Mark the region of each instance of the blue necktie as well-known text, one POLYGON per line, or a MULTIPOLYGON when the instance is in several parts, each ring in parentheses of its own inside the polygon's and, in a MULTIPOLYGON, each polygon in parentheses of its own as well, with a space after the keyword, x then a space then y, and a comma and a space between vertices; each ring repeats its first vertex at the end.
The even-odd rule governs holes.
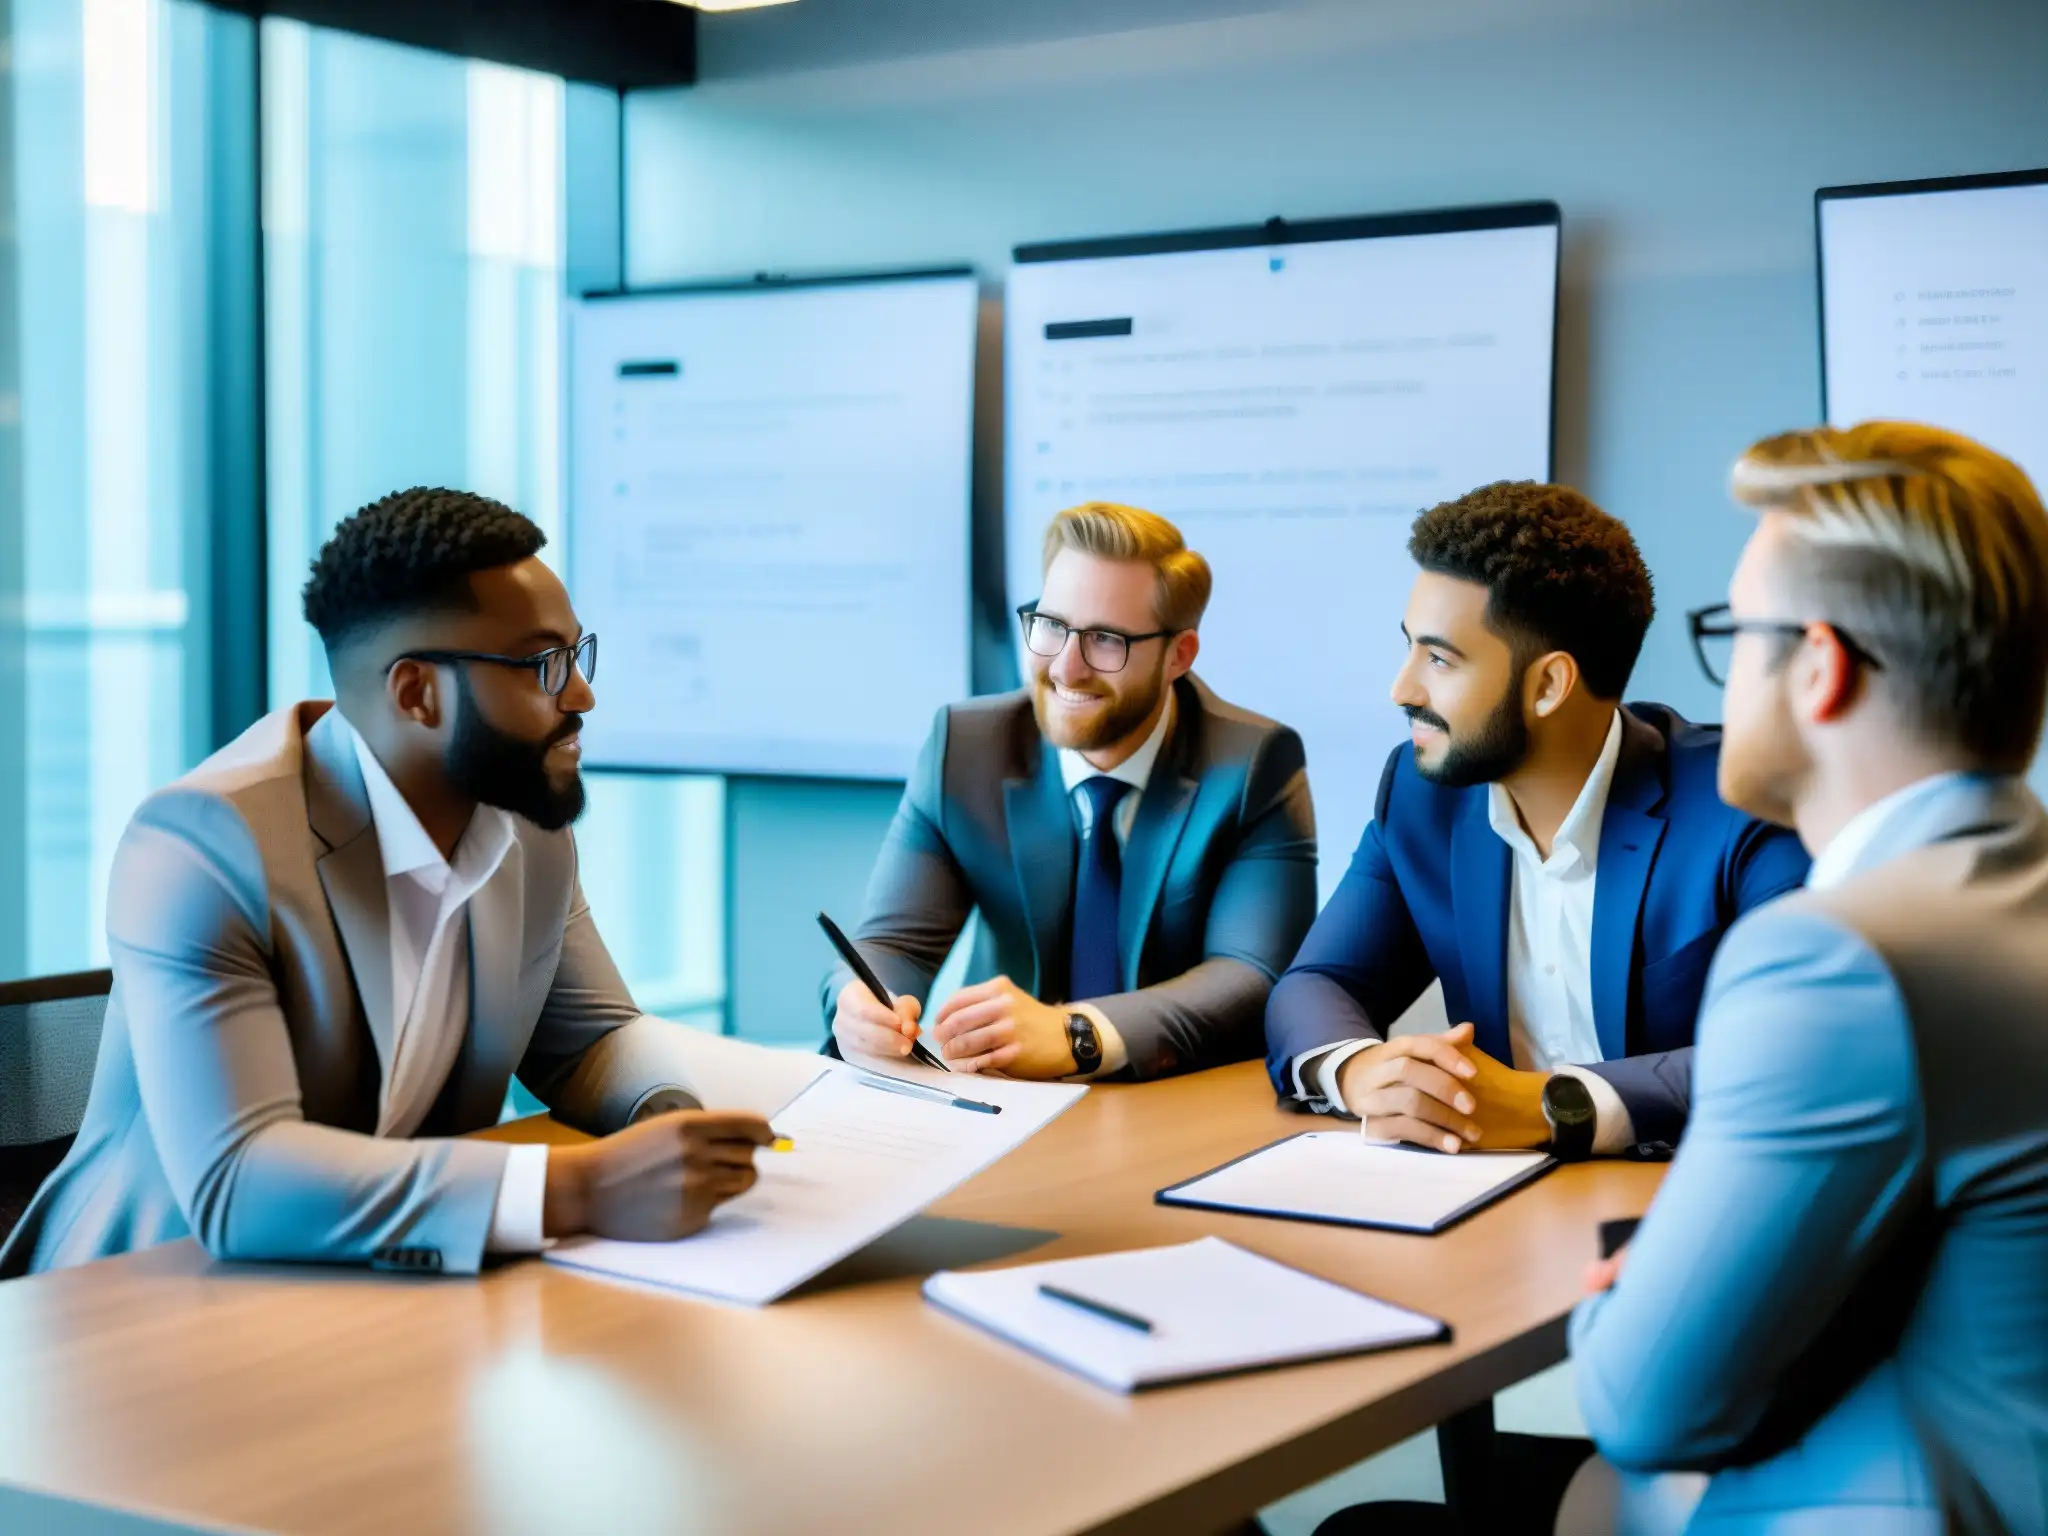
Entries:
POLYGON ((1082 838, 1075 874, 1069 981, 1069 999, 1084 1000, 1116 994, 1122 990, 1118 932, 1120 898, 1121 856, 1114 825, 1114 810, 1133 786, 1121 780, 1098 774, 1076 786, 1088 802, 1092 813, 1086 835, 1082 838))

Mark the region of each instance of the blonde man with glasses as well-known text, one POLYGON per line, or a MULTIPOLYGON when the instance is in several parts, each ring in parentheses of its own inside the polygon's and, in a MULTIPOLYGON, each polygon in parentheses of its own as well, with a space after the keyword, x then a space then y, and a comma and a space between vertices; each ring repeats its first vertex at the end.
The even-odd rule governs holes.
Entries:
POLYGON ((938 714, 879 855, 856 944, 896 1003, 887 1008, 843 967, 827 975, 821 998, 834 1046, 849 1056, 903 1057, 922 1039, 955 1071, 996 1070, 1026 1078, 1157 1077, 1258 1055, 1265 998, 1315 916, 1315 840, 1302 743, 1294 731, 1221 700, 1192 674, 1212 573, 1165 518, 1128 506, 1092 502, 1058 513, 1045 535, 1042 595, 1018 613, 1028 685, 1018 692, 951 705, 938 714), (991 976, 954 994, 930 1021, 921 1012, 934 978, 972 913, 983 923, 977 959, 991 976))
POLYGON ((1608 1461, 1637 1474, 1688 1469, 1712 1474, 1688 1530, 1718 1532, 2048 1532, 2048 860, 2048 816, 2021 779, 2038 745, 2048 684, 2048 516, 2023 472, 1984 446, 1928 426, 1877 422, 1762 441, 1736 465, 1733 492, 1759 519, 1722 606, 1693 616, 1702 662, 1727 687, 1719 787, 1730 803, 1795 829, 1815 857, 1807 887, 1740 922, 1717 954, 1700 1023, 1689 1134, 1647 1219, 1620 1256, 1596 1266, 1570 1332, 1583 1413, 1608 1461))

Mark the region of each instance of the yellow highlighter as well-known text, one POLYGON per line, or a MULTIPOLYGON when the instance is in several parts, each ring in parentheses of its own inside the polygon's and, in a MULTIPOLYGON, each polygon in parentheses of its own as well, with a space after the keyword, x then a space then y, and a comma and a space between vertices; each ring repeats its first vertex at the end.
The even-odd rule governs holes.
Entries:
POLYGON ((769 1151, 784 1153, 795 1151, 795 1144, 792 1138, 778 1135, 769 1145, 769 1151))

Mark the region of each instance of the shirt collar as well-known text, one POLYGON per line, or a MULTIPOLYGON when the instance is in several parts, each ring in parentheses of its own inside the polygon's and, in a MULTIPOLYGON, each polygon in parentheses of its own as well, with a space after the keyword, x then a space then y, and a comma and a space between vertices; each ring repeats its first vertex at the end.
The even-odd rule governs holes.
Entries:
POLYGON ((1897 791, 1858 812, 1835 835, 1812 861, 1807 880, 1808 889, 1824 890, 1839 886, 1856 873, 1864 855, 1893 824, 1971 776, 1961 771, 1934 774, 1897 791))
POLYGON ((444 858, 410 806, 358 731, 348 728, 362 773, 387 879, 415 875, 433 887, 444 887, 453 873, 462 872, 478 885, 494 871, 513 839, 510 816, 494 807, 479 805, 456 848, 453 861, 444 858))
MULTIPOLYGON (((1596 866, 1600 833, 1624 734, 1619 708, 1614 714, 1600 754, 1554 839, 1550 858, 1539 861, 1546 870, 1562 873, 1579 864, 1590 870, 1596 866)), ((1536 847, 1523 827, 1511 794, 1497 781, 1489 786, 1488 818, 1492 830, 1515 851, 1536 858, 1536 847)))
POLYGON ((1171 730, 1176 712, 1176 702, 1169 687, 1167 707, 1147 740, 1133 753, 1115 768, 1107 770, 1098 769, 1077 750, 1063 748, 1057 753, 1065 789, 1070 796, 1080 784, 1093 777, 1106 776, 1126 783, 1142 793, 1171 730))

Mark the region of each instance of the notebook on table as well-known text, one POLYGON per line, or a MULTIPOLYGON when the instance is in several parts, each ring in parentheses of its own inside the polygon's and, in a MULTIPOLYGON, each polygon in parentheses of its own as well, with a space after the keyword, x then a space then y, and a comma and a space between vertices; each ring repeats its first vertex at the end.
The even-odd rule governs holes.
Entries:
POLYGON ((1243 1370, 1450 1339, 1451 1330, 1444 1321, 1383 1301, 1269 1259, 1216 1237, 1183 1244, 978 1272, 943 1271, 927 1280, 923 1294, 936 1306, 1109 1389, 1119 1392, 1243 1370))
POLYGON ((1550 1171, 1557 1160, 1542 1152, 1464 1152, 1453 1154, 1367 1140, 1354 1131, 1301 1132, 1156 1193, 1157 1203, 1253 1215, 1426 1234, 1437 1233, 1550 1171))

